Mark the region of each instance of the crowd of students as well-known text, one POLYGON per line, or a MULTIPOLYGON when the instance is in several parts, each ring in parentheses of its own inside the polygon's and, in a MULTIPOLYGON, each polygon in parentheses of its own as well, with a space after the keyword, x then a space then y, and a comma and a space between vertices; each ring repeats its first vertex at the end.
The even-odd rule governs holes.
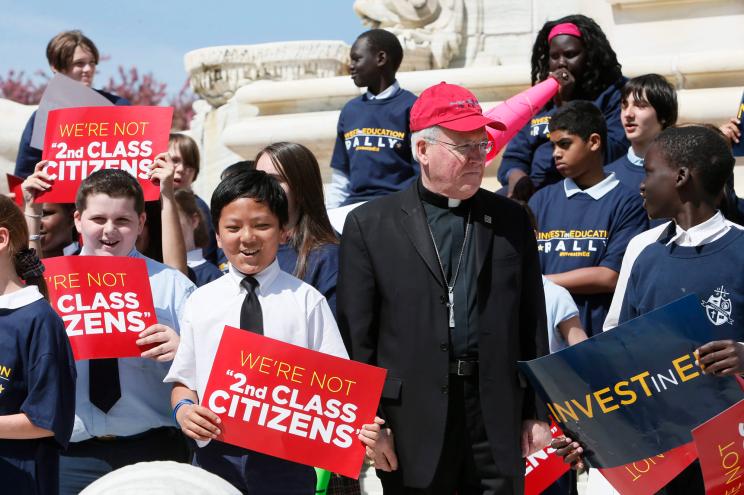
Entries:
MULTIPOLYGON (((367 91, 342 108, 332 160, 332 183, 325 199, 319 166, 311 151, 297 143, 280 142, 267 145, 254 159, 227 167, 208 204, 190 190, 201 169, 197 144, 184 134, 171 134, 168 152, 160 154, 151 166, 151 180, 160 186, 160 201, 146 205, 140 184, 124 171, 98 171, 83 180, 74 205, 37 203, 34 198, 54 185, 30 139, 34 114, 23 132, 15 173, 23 178, 23 208, 0 196, 0 367, 11 371, 0 384, 0 478, 19 493, 77 493, 104 474, 136 462, 165 459, 192 463, 221 476, 246 493, 312 493, 316 475, 310 468, 219 442, 220 418, 200 403, 220 336, 213 331, 228 324, 336 356, 349 357, 335 320, 340 236, 331 225, 326 209, 367 201, 408 188, 416 181, 420 169, 411 151, 409 115, 416 98, 395 80, 404 53, 395 35, 378 29, 363 33, 352 46, 350 71, 355 84, 367 91), (44 300, 46 293, 40 258, 68 256, 133 256, 146 261, 158 323, 140 333, 138 345, 155 344, 139 358, 74 361, 61 320, 44 300)), ((551 353, 560 350, 676 299, 692 287, 704 297, 723 289, 731 298, 733 320, 744 307, 744 287, 736 269, 744 251, 738 199, 733 190, 733 160, 729 144, 740 139, 734 122, 716 127, 693 124, 677 127, 676 89, 658 74, 627 79, 599 25, 578 14, 546 23, 537 35, 532 56, 532 83, 554 77, 561 85, 558 93, 507 146, 499 172, 504 194, 521 202, 533 219, 544 283, 551 353)), ((94 43, 76 30, 56 35, 46 51, 51 68, 91 87, 99 55, 94 43)), ((706 374, 728 375, 744 371, 744 346, 737 339, 712 342, 698 349, 706 374)), ((694 463, 664 493, 703 493, 699 468, 694 463)), ((568 461, 580 465, 581 443, 568 439, 553 444, 568 461)), ((359 434, 372 456, 382 421, 378 420, 359 434)), ((346 494, 360 488, 352 480, 336 480, 346 494)), ((126 99, 100 92, 113 103, 127 105, 126 99)), ((568 494, 572 487, 553 487, 568 494)))

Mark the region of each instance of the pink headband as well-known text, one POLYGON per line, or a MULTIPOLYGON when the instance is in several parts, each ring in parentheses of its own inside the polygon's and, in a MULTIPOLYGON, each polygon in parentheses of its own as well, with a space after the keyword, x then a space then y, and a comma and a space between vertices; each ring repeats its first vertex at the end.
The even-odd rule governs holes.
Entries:
POLYGON ((555 36, 562 35, 568 35, 573 36, 577 38, 583 38, 579 29, 575 24, 571 23, 562 23, 554 26, 549 33, 548 38, 548 43, 550 43, 555 36))

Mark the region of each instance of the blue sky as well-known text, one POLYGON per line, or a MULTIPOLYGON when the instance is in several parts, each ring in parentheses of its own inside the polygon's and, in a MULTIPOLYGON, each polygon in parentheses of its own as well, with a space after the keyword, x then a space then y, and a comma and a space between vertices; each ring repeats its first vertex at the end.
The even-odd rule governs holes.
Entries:
POLYGON ((110 59, 101 63, 95 82, 96 88, 105 85, 120 65, 127 67, 134 65, 144 72, 152 72, 159 81, 167 83, 169 92, 176 92, 187 78, 183 65, 183 55, 190 50, 210 46, 315 39, 341 40, 351 44, 357 35, 366 29, 353 11, 353 0, 200 0, 131 0, 121 1, 97 0, 0 0, 0 75, 5 75, 9 69, 23 70, 29 75, 40 69, 48 70, 45 54, 46 44, 53 35, 66 29, 80 29, 95 42, 101 53, 110 59))

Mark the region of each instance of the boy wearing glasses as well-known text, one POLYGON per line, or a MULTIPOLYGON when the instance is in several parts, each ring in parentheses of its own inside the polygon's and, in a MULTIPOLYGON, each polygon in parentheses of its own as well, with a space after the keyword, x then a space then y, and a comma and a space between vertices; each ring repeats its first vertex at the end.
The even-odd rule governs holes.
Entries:
POLYGON ((396 73, 402 61, 403 53, 402 46, 395 35, 383 29, 372 29, 361 34, 351 48, 349 68, 353 82, 358 88, 366 87, 367 91, 362 95, 348 102, 342 110, 338 120, 337 137, 331 161, 332 180, 326 196, 326 207, 333 208, 359 203, 408 188, 419 174, 419 167, 411 155, 409 117, 411 108, 416 99, 414 94, 401 88, 396 79, 396 73))
POLYGON ((552 118, 549 127, 556 169, 565 178, 560 182, 543 188, 532 197, 529 204, 537 219, 537 243, 543 274, 554 283, 567 289, 572 295, 579 309, 581 321, 589 337, 602 331, 602 325, 610 304, 627 244, 632 237, 648 228, 648 220, 639 194, 622 184, 613 173, 607 173, 604 169, 603 151, 607 130, 605 119, 599 110, 589 102, 577 100, 562 107, 552 118))

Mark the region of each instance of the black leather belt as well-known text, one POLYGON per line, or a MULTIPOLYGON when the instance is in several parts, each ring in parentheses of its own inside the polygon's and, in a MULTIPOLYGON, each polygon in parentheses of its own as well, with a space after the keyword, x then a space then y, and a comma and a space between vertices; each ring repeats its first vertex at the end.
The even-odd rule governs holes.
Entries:
POLYGON ((459 376, 472 376, 477 375, 478 371, 478 360, 456 360, 449 363, 449 374, 459 376))
POLYGON ((173 430, 176 428, 168 427, 162 427, 150 429, 140 433, 128 436, 105 435, 93 437, 87 440, 95 440, 107 442, 118 441, 131 441, 143 439, 160 434, 164 433, 168 433, 169 430, 173 430))

